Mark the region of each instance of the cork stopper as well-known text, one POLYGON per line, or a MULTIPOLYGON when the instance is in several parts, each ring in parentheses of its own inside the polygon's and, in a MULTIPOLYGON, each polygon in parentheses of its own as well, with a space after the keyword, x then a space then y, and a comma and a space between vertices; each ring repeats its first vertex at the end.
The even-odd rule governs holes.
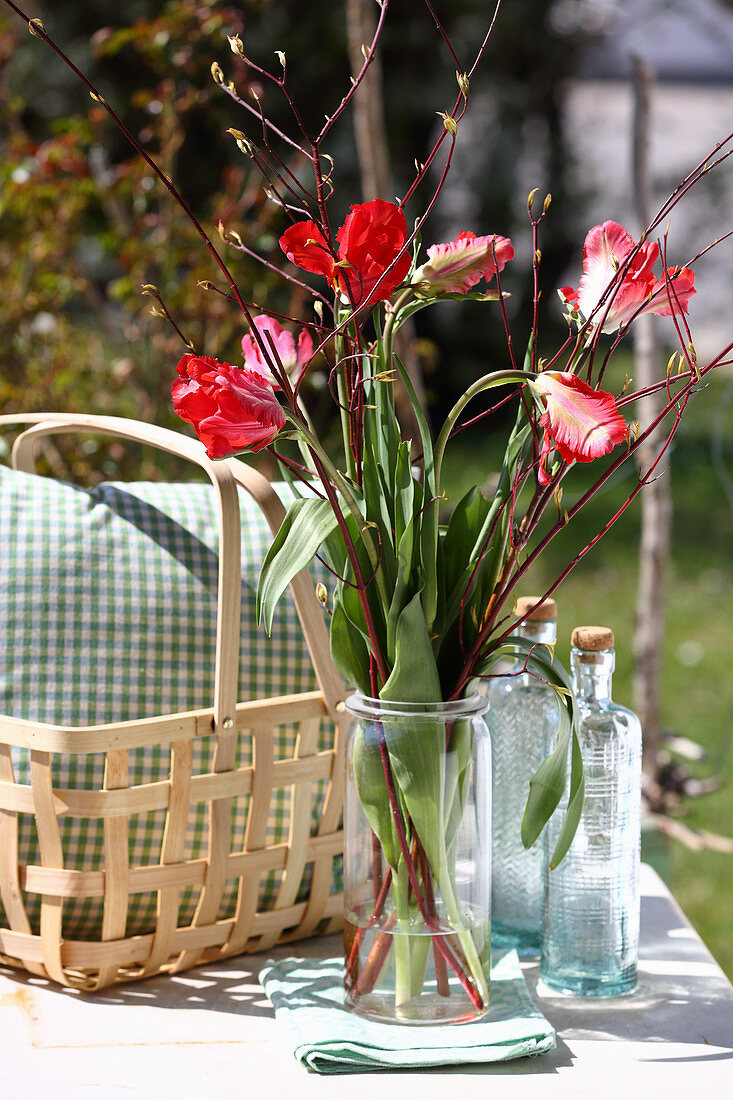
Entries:
POLYGON ((581 651, 580 661, 590 664, 597 663, 603 659, 595 655, 614 648, 615 641, 613 632, 610 628, 599 626, 583 626, 574 629, 571 636, 571 643, 573 647, 581 651))
POLYGON ((541 597, 537 596, 521 596, 516 601, 515 610, 516 618, 539 623, 552 621, 557 618, 557 605, 555 600, 547 597, 534 611, 530 611, 541 597))

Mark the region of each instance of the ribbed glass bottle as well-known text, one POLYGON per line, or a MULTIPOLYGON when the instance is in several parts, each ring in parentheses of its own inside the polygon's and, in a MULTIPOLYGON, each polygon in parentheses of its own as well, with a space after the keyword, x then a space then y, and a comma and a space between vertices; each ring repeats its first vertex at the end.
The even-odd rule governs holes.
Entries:
POLYGON ((585 800, 579 827, 568 853, 558 867, 548 872, 545 928, 541 966, 541 977, 550 988, 566 993, 593 996, 617 995, 632 990, 636 984, 639 926, 640 804, 641 800, 641 727, 635 714, 613 702, 611 692, 615 658, 613 632, 603 627, 576 628, 572 636, 571 665, 580 716, 579 733, 585 776, 585 800))
MULTIPOLYGON (((545 868, 547 860, 547 847, 544 834, 530 850, 525 849, 519 832, 529 789, 529 780, 556 743, 558 724, 558 700, 553 690, 530 675, 521 672, 522 664, 517 663, 510 673, 487 681, 486 693, 490 704, 485 718, 491 734, 493 775, 492 817, 492 941, 497 946, 514 947, 521 956, 539 955, 543 927, 545 868)), ((554 645, 556 638, 556 602, 550 598, 539 604, 539 598, 529 596, 517 600, 517 616, 525 619, 516 627, 516 633, 536 644, 554 645)))

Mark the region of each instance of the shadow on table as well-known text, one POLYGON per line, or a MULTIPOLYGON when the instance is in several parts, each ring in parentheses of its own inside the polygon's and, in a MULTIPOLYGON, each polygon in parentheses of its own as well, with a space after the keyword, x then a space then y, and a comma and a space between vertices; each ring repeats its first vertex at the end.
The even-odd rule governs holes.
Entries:
MULTIPOLYGON (((681 914, 663 897, 644 897, 642 927, 647 930, 642 941, 639 986, 634 993, 609 1000, 555 996, 538 981, 538 964, 528 965, 524 975, 537 1006, 555 1027, 559 1035, 557 1049, 548 1055, 489 1066, 444 1068, 441 1072, 472 1073, 508 1072, 520 1074, 554 1073, 558 1067, 572 1064, 573 1055, 567 1044, 576 1039, 650 1044, 645 1061, 715 1061, 733 1057, 733 1000, 729 985, 710 958, 708 962, 681 914), (694 1044, 699 1048, 688 1060, 676 1053, 665 1059, 661 1043, 694 1044), (709 1055, 699 1053, 700 1043, 732 1052, 711 1051, 709 1055)), ((0 966, 0 973, 11 978, 19 994, 44 987, 44 996, 53 995, 101 1006, 130 1006, 226 1013, 231 1016, 271 1018, 275 1015, 257 979, 265 956, 244 956, 204 965, 174 976, 159 976, 90 994, 60 989, 48 981, 0 966)), ((315 939, 272 949, 270 957, 281 958, 291 955, 313 958, 339 954, 340 943, 335 937, 327 941, 315 939)))
MULTIPOLYGON (((555 994, 541 982, 536 964, 524 972, 536 1004, 565 1038, 658 1043, 704 1044, 733 1051, 733 999, 729 985, 712 958, 701 958, 700 943, 680 912, 665 897, 642 898, 642 929, 646 930, 641 941, 638 985, 634 993, 612 998, 569 997, 555 994)), ((701 1059, 725 1059, 733 1055, 717 1052, 701 1059)), ((650 1052, 648 1060, 666 1060, 650 1052)))

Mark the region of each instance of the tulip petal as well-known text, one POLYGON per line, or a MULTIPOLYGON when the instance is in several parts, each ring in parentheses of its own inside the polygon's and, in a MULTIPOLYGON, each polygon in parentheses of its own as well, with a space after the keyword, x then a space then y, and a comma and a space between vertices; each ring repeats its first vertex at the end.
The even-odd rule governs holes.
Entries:
POLYGON ((498 235, 476 236, 472 231, 462 231, 454 241, 430 246, 427 251, 428 261, 415 271, 412 282, 426 284, 425 292, 431 295, 437 295, 450 293, 465 294, 482 279, 489 281, 497 270, 501 271, 507 262, 513 258, 514 251, 510 241, 506 238, 498 235))
POLYGON ((178 377, 172 385, 173 408, 183 420, 193 425, 210 458, 220 458, 244 450, 256 451, 269 444, 285 424, 285 415, 267 378, 253 370, 236 368, 208 357, 184 355, 177 366, 178 377))
POLYGON ((297 266, 312 273, 322 275, 333 285, 334 260, 326 240, 317 224, 310 220, 296 223, 288 228, 281 237, 279 243, 287 258, 297 266))
POLYGON ((613 396, 605 391, 595 390, 572 373, 547 371, 529 383, 535 393, 544 398, 545 410, 538 424, 545 429, 542 454, 541 471, 545 471, 545 462, 550 440, 566 462, 587 462, 606 454, 628 437, 628 426, 619 413, 613 396))
MULTIPOLYGON (((266 347, 270 350, 268 335, 272 338, 276 351, 283 368, 290 377, 297 377, 313 355, 313 341, 307 329, 303 328, 300 333, 297 346, 293 334, 281 326, 278 321, 265 314, 257 314, 252 319, 255 327, 262 337, 266 347)), ((279 383, 273 375, 258 343, 250 332, 242 338, 242 347, 245 368, 254 370, 268 379, 275 390, 279 388, 279 383)))
POLYGON ((354 205, 337 234, 339 260, 334 260, 325 238, 315 221, 302 221, 288 228, 280 239, 281 248, 292 262, 305 270, 324 276, 330 284, 355 305, 366 304, 371 305, 389 298, 396 287, 403 281, 411 266, 411 258, 408 250, 397 259, 407 240, 407 226, 404 214, 397 204, 381 200, 354 205))
POLYGON ((341 265, 336 270, 335 275, 341 289, 356 306, 364 301, 371 305, 389 298, 394 290, 404 279, 410 269, 411 257, 407 250, 395 264, 396 258, 407 240, 407 225, 403 211, 394 203, 381 200, 372 200, 366 203, 354 205, 337 235, 339 246, 338 254, 341 265))
POLYGON ((583 271, 577 293, 566 287, 561 293, 567 304, 576 305, 585 320, 602 326, 602 332, 614 332, 643 312, 665 315, 687 311, 690 299, 694 293, 694 274, 688 269, 669 268, 667 273, 676 283, 671 307, 664 280, 657 280, 653 269, 659 257, 659 245, 647 241, 638 246, 623 227, 611 220, 590 229, 586 237, 583 254, 583 271), (637 248, 632 260, 628 259, 637 248))

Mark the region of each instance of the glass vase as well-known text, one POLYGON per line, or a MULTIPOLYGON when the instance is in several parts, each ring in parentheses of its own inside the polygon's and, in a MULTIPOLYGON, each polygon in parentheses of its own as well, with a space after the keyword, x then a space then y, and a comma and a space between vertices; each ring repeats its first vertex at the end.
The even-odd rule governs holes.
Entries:
POLYGON ((489 1005, 491 843, 491 741, 483 718, 486 702, 479 694, 456 702, 423 704, 385 701, 354 694, 345 703, 352 717, 348 739, 344 818, 345 846, 344 854, 346 1002, 364 1016, 409 1024, 468 1021, 484 1015, 489 1005))

